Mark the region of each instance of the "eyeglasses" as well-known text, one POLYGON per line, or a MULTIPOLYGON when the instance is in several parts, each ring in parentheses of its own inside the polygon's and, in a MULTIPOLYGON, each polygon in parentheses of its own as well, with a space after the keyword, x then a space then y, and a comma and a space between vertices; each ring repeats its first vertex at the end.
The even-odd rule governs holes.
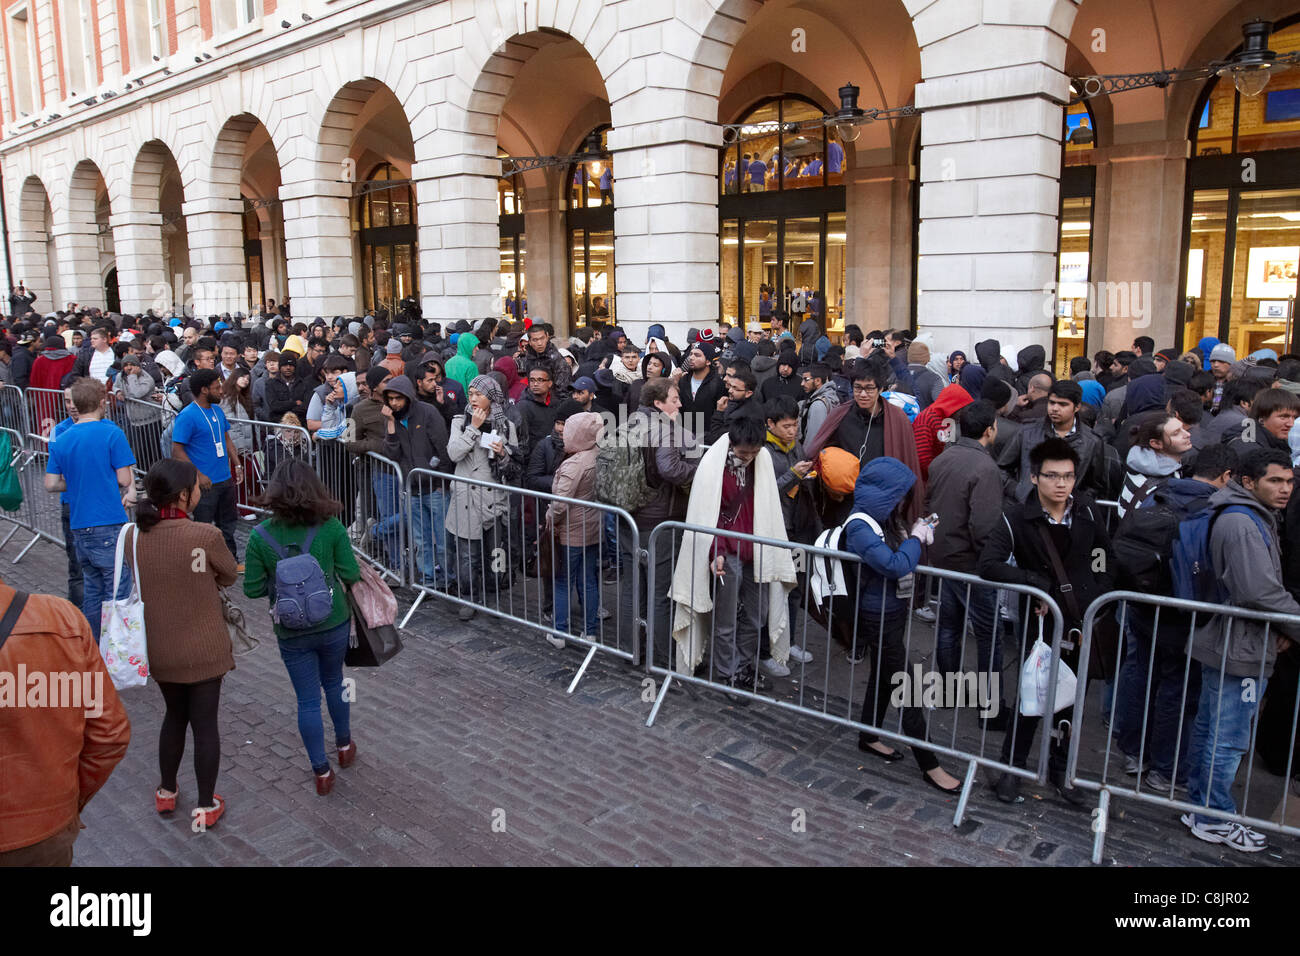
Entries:
POLYGON ((1053 473, 1044 472, 1039 475, 1040 480, 1058 483, 1071 483, 1075 481, 1076 477, 1075 473, 1053 473))
POLYGON ((854 384, 852 389, 854 394, 871 394, 879 391, 879 387, 874 384, 854 384))

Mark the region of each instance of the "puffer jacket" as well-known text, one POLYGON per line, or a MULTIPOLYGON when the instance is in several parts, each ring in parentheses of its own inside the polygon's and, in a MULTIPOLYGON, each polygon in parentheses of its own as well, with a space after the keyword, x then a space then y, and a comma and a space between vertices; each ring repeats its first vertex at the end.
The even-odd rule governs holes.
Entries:
POLYGON ((864 464, 855 485, 853 513, 863 512, 871 516, 884 533, 884 538, 863 520, 851 520, 846 524, 843 547, 861 558, 859 610, 873 620, 902 611, 906 601, 897 596, 897 581, 914 571, 921 559, 921 542, 910 535, 896 544, 890 542, 901 538, 895 512, 916 481, 916 475, 898 459, 880 456, 864 464))
MULTIPOLYGON (((564 435, 565 458, 557 467, 551 491, 554 495, 581 500, 594 500, 597 462, 597 444, 604 431, 604 421, 598 413, 586 412, 571 417, 565 422, 564 435)), ((600 543, 605 512, 589 506, 550 501, 547 511, 547 520, 555 530, 560 542, 569 547, 582 547, 600 543)))
MULTIPOLYGON (((446 530, 462 539, 481 540, 485 526, 508 516, 510 494, 503 488, 489 488, 455 481, 446 514, 446 530)), ((452 419, 451 432, 447 444, 448 456, 456 475, 498 484, 502 482, 501 462, 494 468, 489 451, 480 445, 481 431, 474 427, 468 415, 459 415, 452 419)), ((519 454, 517 433, 512 423, 506 421, 507 433, 504 439, 507 458, 512 459, 519 454)))
MULTIPOLYGON (((1300 615, 1300 605, 1284 587, 1276 513, 1267 508, 1234 479, 1210 498, 1207 507, 1217 510, 1236 505, 1254 511, 1268 531, 1266 536, 1253 516, 1237 513, 1221 514, 1214 519, 1210 534, 1210 555, 1228 595, 1225 603, 1247 609, 1300 615)), ((1233 619, 1230 634, 1219 616, 1201 616, 1193 642, 1191 657, 1208 666, 1222 668, 1227 675, 1243 677, 1271 676, 1277 653, 1275 638, 1279 633, 1293 640, 1300 639, 1300 630, 1291 626, 1233 619)))

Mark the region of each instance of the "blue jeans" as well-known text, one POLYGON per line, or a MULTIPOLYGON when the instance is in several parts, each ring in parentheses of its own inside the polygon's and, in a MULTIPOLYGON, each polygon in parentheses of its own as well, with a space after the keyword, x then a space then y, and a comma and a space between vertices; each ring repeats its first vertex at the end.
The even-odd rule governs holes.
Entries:
POLYGON ((600 578, 600 544, 564 548, 564 562, 556 571, 554 578, 554 627, 561 632, 569 630, 569 606, 573 588, 577 586, 585 620, 584 634, 591 636, 599 634, 600 578))
POLYGON ((446 497, 441 489, 433 489, 421 495, 411 495, 410 502, 412 521, 412 534, 419 537, 419 569, 424 581, 433 584, 435 577, 435 565, 447 569, 447 554, 445 532, 446 497))
POLYGON ((959 670, 964 662, 968 671, 970 662, 961 660, 967 618, 976 641, 978 669, 998 676, 997 693, 1001 697, 1000 683, 1002 670, 1001 623, 997 614, 997 588, 970 585, 969 607, 967 600, 967 584, 949 579, 941 579, 936 625, 936 661, 940 672, 953 673, 959 670))
MULTIPOLYGON (((1188 802, 1231 813, 1237 812, 1232 790, 1240 763, 1250 744, 1252 722, 1267 684, 1266 679, 1225 675, 1221 678, 1218 666, 1202 664, 1200 700, 1192 730, 1189 757, 1188 802), (1247 680, 1258 684, 1248 693, 1247 680)), ((1221 819, 1211 814, 1197 813, 1196 823, 1214 823, 1221 819)))
POLYGON ((325 754, 323 722, 320 705, 320 690, 324 689, 337 746, 346 746, 350 741, 349 704, 343 698, 343 661, 347 650, 351 618, 333 629, 289 642, 279 641, 279 649, 297 698, 298 727, 314 772, 323 773, 329 770, 329 761, 325 754))
MULTIPOLYGON (((1146 722, 1147 746, 1150 768, 1173 780, 1173 760, 1182 725, 1185 730, 1178 781, 1186 782, 1191 720, 1181 722, 1184 670, 1187 666, 1187 658, 1180 648, 1156 642, 1148 717, 1146 722)), ((1118 746, 1124 754, 1137 757, 1142 749, 1144 703, 1148 702, 1147 683, 1152 662, 1150 637, 1147 628, 1134 619, 1131 608, 1126 625, 1126 649, 1116 683, 1116 699, 1113 732, 1118 746)), ((1193 717, 1199 693, 1201 667, 1193 662, 1187 674, 1188 710, 1193 717)))
MULTIPOLYGON (((90 625, 96 642, 100 639, 102 606, 104 599, 112 594, 112 585, 117 541, 122 524, 95 526, 72 530, 72 537, 83 575, 83 592, 82 609, 90 625)), ((121 600, 131 591, 131 574, 128 562, 124 561, 117 599, 121 600)))

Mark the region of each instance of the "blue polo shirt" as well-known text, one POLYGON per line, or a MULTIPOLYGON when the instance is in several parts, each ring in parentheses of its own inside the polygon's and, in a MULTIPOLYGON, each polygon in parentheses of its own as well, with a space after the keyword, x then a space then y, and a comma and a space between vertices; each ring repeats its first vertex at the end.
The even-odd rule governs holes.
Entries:
POLYGON ((231 478, 229 457, 225 447, 225 437, 228 430, 227 420, 220 407, 212 406, 205 410, 196 402, 192 402, 176 417, 173 429, 172 440, 184 447, 186 453, 195 467, 215 485, 231 478), (217 454, 218 444, 222 454, 217 454))
POLYGON ((57 440, 50 443, 47 473, 64 477, 67 486, 66 499, 70 506, 70 526, 73 530, 125 523, 127 519, 116 475, 116 469, 135 465, 135 459, 123 432, 116 424, 101 419, 76 423, 59 434, 57 440))
MULTIPOLYGON (((51 447, 66 430, 76 423, 72 418, 68 417, 59 422, 51 431, 46 444, 51 447)), ((61 504, 67 504, 69 501, 67 490, 59 494, 61 504)))

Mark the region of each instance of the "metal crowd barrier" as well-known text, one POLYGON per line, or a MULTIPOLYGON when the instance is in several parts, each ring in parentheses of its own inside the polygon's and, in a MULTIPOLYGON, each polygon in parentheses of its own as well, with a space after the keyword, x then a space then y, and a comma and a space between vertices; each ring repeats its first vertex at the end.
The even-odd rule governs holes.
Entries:
POLYGON ((26 389, 25 408, 28 434, 40 439, 47 438, 52 429, 67 416, 63 391, 59 389, 32 388, 26 389))
MULTIPOLYGON (((953 598, 941 603, 935 626, 948 625, 956 631, 956 669, 943 671, 934 651, 918 656, 925 635, 913 631, 914 613, 928 598, 914 587, 897 613, 886 612, 874 623, 859 613, 859 558, 853 553, 677 522, 662 522, 648 537, 648 589, 652 603, 666 598, 670 583, 662 580, 665 567, 676 570, 682 555, 695 552, 697 534, 711 543, 722 537, 789 552, 797 577, 798 600, 784 599, 795 623, 789 628, 789 645, 813 656, 804 663, 790 657, 790 676, 759 677, 765 626, 741 643, 742 611, 747 632, 775 606, 769 584, 755 592, 742 586, 733 611, 720 621, 712 615, 721 584, 706 568, 709 594, 699 594, 694 575, 685 603, 678 588, 670 607, 647 605, 647 670, 664 679, 646 726, 653 724, 674 680, 727 693, 736 701, 757 701, 956 760, 967 764, 953 825, 961 824, 979 765, 1043 784, 1047 782, 1051 742, 1063 734, 1051 719, 1038 741, 1037 770, 1015 766, 1017 750, 1025 762, 1030 744, 1018 735, 1037 731, 1014 717, 1019 706, 1020 666, 1032 647, 1035 615, 1029 606, 1031 599, 1046 607, 1044 638, 1051 648, 1052 674, 1065 649, 1062 612, 1046 592, 1028 586, 994 583, 966 574, 919 565, 915 573, 946 581, 965 606, 959 611, 953 598), (661 632, 666 619, 676 625, 688 607, 707 608, 700 636, 712 645, 723 627, 729 636, 722 656, 713 647, 698 667, 690 671, 691 640, 676 641, 666 649, 661 632), (997 669, 995 652, 1005 635, 997 610, 997 590, 1022 596, 1016 650, 997 669), (846 594, 817 603, 812 570, 817 559, 840 562, 846 594), (990 631, 977 668, 966 668, 966 633, 982 622, 990 631), (996 716, 1005 708, 1010 755, 1004 759, 996 716), (896 700, 925 712, 925 731, 919 734, 915 718, 896 706, 896 700), (988 613, 971 614, 974 588, 983 588, 988 613), (720 671, 720 655, 744 677, 739 683, 720 671), (884 720, 883 692, 898 712, 896 720, 884 720), (942 692, 936 707, 925 689, 936 683, 942 692), (761 608, 745 608, 745 590, 761 608)), ((761 566, 766 553, 757 548, 754 566, 741 566, 746 582, 775 570, 761 566)), ((1046 713, 1055 714, 1055 683, 1049 688, 1046 713)))
POLYGON ((27 419, 27 403, 22 389, 12 384, 7 384, 0 387, 0 426, 18 432, 24 436, 31 430, 27 419))
POLYGON ((266 510, 258 504, 258 500, 266 491, 271 478, 279 464, 293 457, 310 465, 313 461, 312 441, 305 427, 248 419, 227 417, 230 437, 240 457, 240 466, 244 472, 243 481, 238 485, 237 508, 243 518, 250 520, 257 515, 266 514, 266 510))
POLYGON ((416 468, 405 476, 403 502, 409 561, 406 580, 420 593, 402 623, 403 627, 428 594, 547 633, 554 645, 563 640, 589 649, 567 691, 572 694, 598 651, 633 662, 639 656, 639 567, 635 560, 625 567, 619 549, 636 554, 640 551, 639 533, 631 514, 615 506, 416 468), (599 540, 586 548, 567 547, 547 530, 546 514, 551 505, 589 509, 602 515, 590 534, 599 540), (557 620, 557 609, 568 608, 568 622, 557 620))
POLYGON ((23 502, 15 512, 0 511, 0 517, 11 522, 13 526, 0 542, 0 550, 21 530, 25 528, 32 530, 29 513, 29 499, 26 492, 27 486, 23 481, 22 469, 27 450, 25 444, 24 434, 16 429, 5 426, 0 428, 4 432, 9 435, 11 455, 8 466, 19 470, 20 485, 23 489, 23 502))
MULTIPOLYGON (((44 434, 28 433, 22 456, 15 464, 24 496, 23 512, 25 519, 23 525, 34 535, 13 560, 16 565, 42 537, 62 547, 66 547, 60 493, 45 491, 44 481, 49 455, 48 433, 53 427, 52 423, 44 434)), ((45 392, 54 391, 58 396, 62 411, 62 394, 54 390, 35 390, 45 392)))
POLYGON ((139 399, 118 397, 118 406, 124 414, 119 424, 123 429, 136 460, 135 473, 143 477, 157 460, 170 456, 169 438, 170 427, 176 416, 175 410, 163 402, 161 392, 148 399, 139 399))
POLYGON ((343 510, 340 519, 348 529, 354 552, 399 586, 408 583, 405 509, 402 499, 404 476, 396 463, 376 453, 358 456, 348 452, 345 442, 328 439, 315 442, 314 466, 317 474, 342 502, 343 510))
MULTIPOLYGON (((1085 613, 1079 663, 1080 673, 1086 673, 1094 641, 1112 613, 1119 637, 1128 651, 1119 667, 1104 751, 1083 755, 1078 733, 1071 742, 1067 773, 1074 786, 1099 793, 1099 806, 1094 812, 1093 864, 1101 862, 1113 795, 1185 813, 1193 813, 1277 833, 1300 836, 1300 827, 1286 822, 1290 783, 1295 772, 1296 732, 1300 695, 1270 717, 1270 724, 1289 730, 1280 784, 1276 774, 1255 774, 1262 705, 1268 688, 1267 657, 1263 652, 1248 674, 1228 675, 1225 652, 1217 666, 1200 663, 1190 654, 1197 631, 1215 629, 1223 632, 1225 649, 1234 642, 1229 630, 1238 620, 1263 623, 1262 651, 1275 641, 1274 625, 1286 625, 1288 630, 1300 634, 1300 616, 1116 590, 1097 598, 1085 613), (1221 709, 1227 694, 1254 706, 1242 714, 1249 741, 1226 741, 1224 756, 1230 762, 1235 751, 1241 763, 1223 786, 1235 804, 1236 777, 1245 766, 1240 807, 1234 811, 1209 806, 1220 738, 1231 735, 1232 727, 1224 724, 1221 709), (1273 803, 1272 816, 1251 813, 1252 804, 1273 803), (1193 800, 1189 787, 1204 789, 1204 799, 1193 800), (1123 741, 1136 745, 1136 753, 1125 753, 1123 741), (1211 737, 1197 741, 1197 726, 1211 737), (1211 751, 1207 771, 1204 753, 1207 741, 1211 751)), ((1081 728, 1085 710, 1081 694, 1074 707, 1073 724, 1081 728)))
POLYGON ((1116 500, 1096 500, 1095 502, 1099 507, 1105 523, 1106 530, 1109 535, 1113 536, 1118 528, 1119 522, 1119 502, 1116 500))

